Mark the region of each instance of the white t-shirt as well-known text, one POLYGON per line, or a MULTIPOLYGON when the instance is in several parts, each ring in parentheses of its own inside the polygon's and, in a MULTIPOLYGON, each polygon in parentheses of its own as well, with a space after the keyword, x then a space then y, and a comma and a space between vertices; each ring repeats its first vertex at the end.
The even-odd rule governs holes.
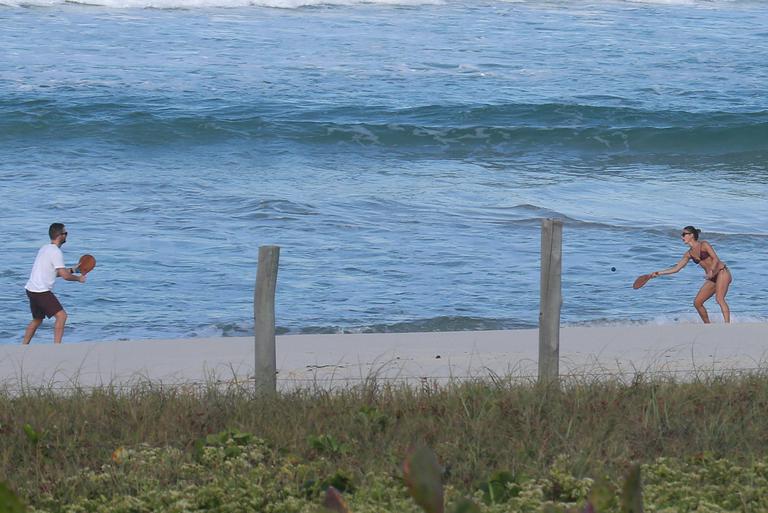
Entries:
POLYGON ((63 253, 59 247, 55 244, 51 243, 41 247, 34 262, 30 276, 25 288, 31 292, 44 292, 52 290, 57 276, 57 269, 64 268, 64 262, 63 253))

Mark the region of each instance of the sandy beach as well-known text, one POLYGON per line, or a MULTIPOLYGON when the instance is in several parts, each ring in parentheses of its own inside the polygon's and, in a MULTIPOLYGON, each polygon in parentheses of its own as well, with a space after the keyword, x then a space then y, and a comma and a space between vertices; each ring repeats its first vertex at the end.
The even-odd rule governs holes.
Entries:
MULTIPOLYGON (((535 377, 537 372, 538 330, 324 335, 286 335, 277 337, 278 386, 282 389, 317 386, 326 388, 354 384, 370 378, 411 382, 494 377, 535 377)), ((246 380, 252 377, 254 362, 253 338, 248 337, 74 343, 57 346, 39 341, 28 346, 0 345, 0 385, 9 388, 48 386, 60 389, 111 384, 120 386, 143 381, 171 385, 220 381, 246 380)), ((632 376, 638 373, 672 373, 680 377, 695 372, 745 370, 760 367, 765 359, 768 323, 755 324, 709 325, 695 324, 565 328, 561 330, 560 375, 613 375, 632 376)))

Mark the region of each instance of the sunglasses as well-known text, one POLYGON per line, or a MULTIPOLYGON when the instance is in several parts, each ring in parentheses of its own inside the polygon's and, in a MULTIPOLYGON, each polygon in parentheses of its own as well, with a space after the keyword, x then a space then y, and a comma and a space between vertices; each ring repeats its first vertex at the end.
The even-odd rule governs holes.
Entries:
POLYGON ((64 236, 68 235, 68 232, 64 231, 66 232, 61 232, 61 235, 65 235, 64 236))

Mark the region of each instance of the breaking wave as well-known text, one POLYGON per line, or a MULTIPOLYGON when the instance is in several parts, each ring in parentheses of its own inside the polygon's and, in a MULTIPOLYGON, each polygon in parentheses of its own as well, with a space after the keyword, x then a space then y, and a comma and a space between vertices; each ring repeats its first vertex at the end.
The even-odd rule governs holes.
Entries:
POLYGON ((274 107, 239 106, 195 111, 117 103, 61 105, 55 100, 22 102, 0 100, 0 140, 29 139, 63 139, 93 138, 132 145, 155 145, 171 143, 209 144, 230 140, 281 140, 314 145, 351 145, 396 148, 493 148, 505 151, 533 151, 549 149, 595 152, 682 154, 720 154, 767 151, 768 111, 735 113, 721 112, 648 111, 639 109, 566 104, 450 105, 397 110, 364 106, 350 106, 320 113, 309 111, 284 112, 274 107))

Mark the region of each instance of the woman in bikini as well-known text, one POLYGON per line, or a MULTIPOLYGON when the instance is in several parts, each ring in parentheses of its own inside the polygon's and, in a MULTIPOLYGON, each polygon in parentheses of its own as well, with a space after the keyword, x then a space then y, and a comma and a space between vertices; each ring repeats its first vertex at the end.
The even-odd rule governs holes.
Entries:
POLYGON ((698 264, 704 269, 706 280, 699 291, 694 300, 694 305, 704 323, 711 323, 704 303, 714 295, 721 309, 725 323, 730 323, 730 310, 725 298, 732 280, 732 276, 726 264, 720 260, 712 246, 706 241, 699 241, 700 230, 692 226, 686 226, 682 231, 681 236, 684 242, 690 248, 676 265, 668 269, 651 273, 651 277, 673 274, 679 271, 691 260, 698 264))

